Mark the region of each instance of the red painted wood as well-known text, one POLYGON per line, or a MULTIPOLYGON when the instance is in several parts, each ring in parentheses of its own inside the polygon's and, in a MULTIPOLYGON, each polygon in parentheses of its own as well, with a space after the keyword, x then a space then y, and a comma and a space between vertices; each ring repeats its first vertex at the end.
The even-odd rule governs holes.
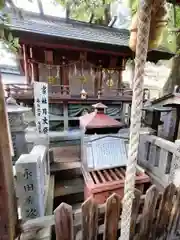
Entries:
MULTIPOLYGON (((122 199, 123 197, 124 192, 125 172, 125 168, 121 167, 118 168, 110 169, 109 169, 90 172, 83 172, 83 176, 86 175, 86 179, 84 176, 85 182, 84 195, 85 199, 89 198, 91 196, 93 197, 95 201, 99 204, 103 204, 112 193, 117 193, 122 199)), ((150 186, 150 180, 148 176, 146 174, 142 173, 141 175, 137 174, 136 177, 136 188, 140 190, 144 193, 145 189, 150 186)))
POLYGON ((32 39, 31 40, 23 39, 21 38, 20 40, 21 44, 30 44, 32 46, 36 46, 48 48, 61 49, 65 49, 77 51, 81 51, 94 52, 98 54, 98 53, 102 54, 106 54, 114 56, 122 56, 126 57, 130 55, 129 54, 121 52, 115 52, 106 50, 98 49, 91 49, 84 47, 80 48, 80 47, 73 46, 62 44, 58 44, 42 42, 39 41, 37 42, 32 39))

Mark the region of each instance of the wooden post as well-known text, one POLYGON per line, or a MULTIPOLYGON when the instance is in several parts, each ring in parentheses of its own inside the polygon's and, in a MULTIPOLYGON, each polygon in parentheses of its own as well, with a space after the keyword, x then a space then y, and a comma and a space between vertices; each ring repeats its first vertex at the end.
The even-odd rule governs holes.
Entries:
POLYGON ((67 102, 64 102, 63 107, 64 121, 64 131, 67 131, 69 127, 68 118, 68 106, 67 102))
POLYGON ((8 131, 7 119, 7 113, 5 108, 4 93, 2 83, 0 77, 0 126, 1 130, 0 139, 0 167, 1 171, 0 178, 0 239, 7 240, 12 240, 15 238, 17 221, 17 208, 15 195, 14 182, 12 166, 12 161, 10 147, 8 131))
POLYGON ((29 84, 29 78, 28 69, 27 56, 26 45, 24 44, 22 45, 23 53, 24 66, 24 70, 27 84, 29 84))
MULTIPOLYGON (((33 62, 29 63, 31 64, 31 72, 32 70, 31 75, 31 82, 32 84, 35 80, 35 74, 34 63, 33 62)), ((30 57, 32 61, 33 59, 33 50, 31 46, 30 48, 30 57)))

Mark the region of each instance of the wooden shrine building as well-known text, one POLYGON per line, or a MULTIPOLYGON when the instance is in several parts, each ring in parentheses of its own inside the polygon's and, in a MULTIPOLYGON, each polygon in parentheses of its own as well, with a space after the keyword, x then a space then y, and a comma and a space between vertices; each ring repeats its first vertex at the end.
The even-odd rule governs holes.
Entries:
MULTIPOLYGON (((131 105, 131 92, 122 82, 122 73, 125 69, 126 62, 129 58, 133 58, 133 54, 128 46, 129 36, 129 30, 116 29, 111 26, 107 27, 75 21, 70 19, 63 19, 47 16, 43 16, 33 13, 25 12, 22 18, 12 13, 11 22, 11 28, 13 35, 19 38, 21 46, 20 54, 21 65, 27 81, 28 86, 7 86, 7 90, 13 92, 14 90, 14 95, 17 100, 33 106, 33 81, 49 82, 50 121, 53 122, 54 129, 57 129, 61 120, 65 130, 71 125, 73 126, 77 125, 78 119, 84 111, 90 111, 92 104, 96 103, 100 99, 102 103, 108 106, 108 114, 113 117, 120 120, 124 119, 123 113, 124 109, 131 105), (82 92, 86 93, 85 99, 82 99, 82 92)), ((149 52, 148 60, 153 61, 170 58, 172 54, 161 49, 149 52)), ((128 124, 128 119, 125 120, 128 124)))
POLYGON ((174 91, 148 103, 148 105, 143 108, 144 112, 144 115, 143 122, 145 125, 150 127, 155 130, 157 136, 168 140, 174 142, 178 139, 180 138, 180 120, 179 122, 180 114, 180 86, 175 86, 174 91))

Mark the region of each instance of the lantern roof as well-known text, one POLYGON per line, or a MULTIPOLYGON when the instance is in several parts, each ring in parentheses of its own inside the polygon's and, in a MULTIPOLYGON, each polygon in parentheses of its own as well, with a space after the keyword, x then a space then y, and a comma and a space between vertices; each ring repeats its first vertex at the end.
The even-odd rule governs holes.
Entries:
POLYGON ((109 116, 104 113, 104 109, 108 107, 101 103, 96 103, 98 104, 92 105, 95 109, 94 112, 90 113, 80 117, 80 123, 81 127, 86 129, 109 128, 120 128, 125 125, 124 124, 116 120, 109 116))

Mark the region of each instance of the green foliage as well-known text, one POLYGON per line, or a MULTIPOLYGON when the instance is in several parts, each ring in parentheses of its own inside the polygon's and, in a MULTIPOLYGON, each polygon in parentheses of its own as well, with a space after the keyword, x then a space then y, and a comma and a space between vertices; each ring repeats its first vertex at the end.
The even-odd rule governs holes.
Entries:
POLYGON ((176 13, 176 26, 179 27, 180 27, 180 7, 178 6, 175 7, 176 13))
POLYGON ((138 8, 138 1, 136 0, 128 0, 128 6, 131 10, 132 17, 134 14, 135 14, 138 8))
MULTIPOLYGON (((18 38, 14 38, 8 26, 8 25, 10 22, 10 16, 8 14, 4 12, 4 8, 6 1, 4 0, 0 0, 0 41, 4 43, 4 46, 11 50, 11 51, 16 52, 20 47, 19 40, 18 38)), ((6 2, 10 3, 13 1, 8 1, 6 2)), ((14 4, 13 6, 12 5, 13 9, 15 8, 14 4)))

